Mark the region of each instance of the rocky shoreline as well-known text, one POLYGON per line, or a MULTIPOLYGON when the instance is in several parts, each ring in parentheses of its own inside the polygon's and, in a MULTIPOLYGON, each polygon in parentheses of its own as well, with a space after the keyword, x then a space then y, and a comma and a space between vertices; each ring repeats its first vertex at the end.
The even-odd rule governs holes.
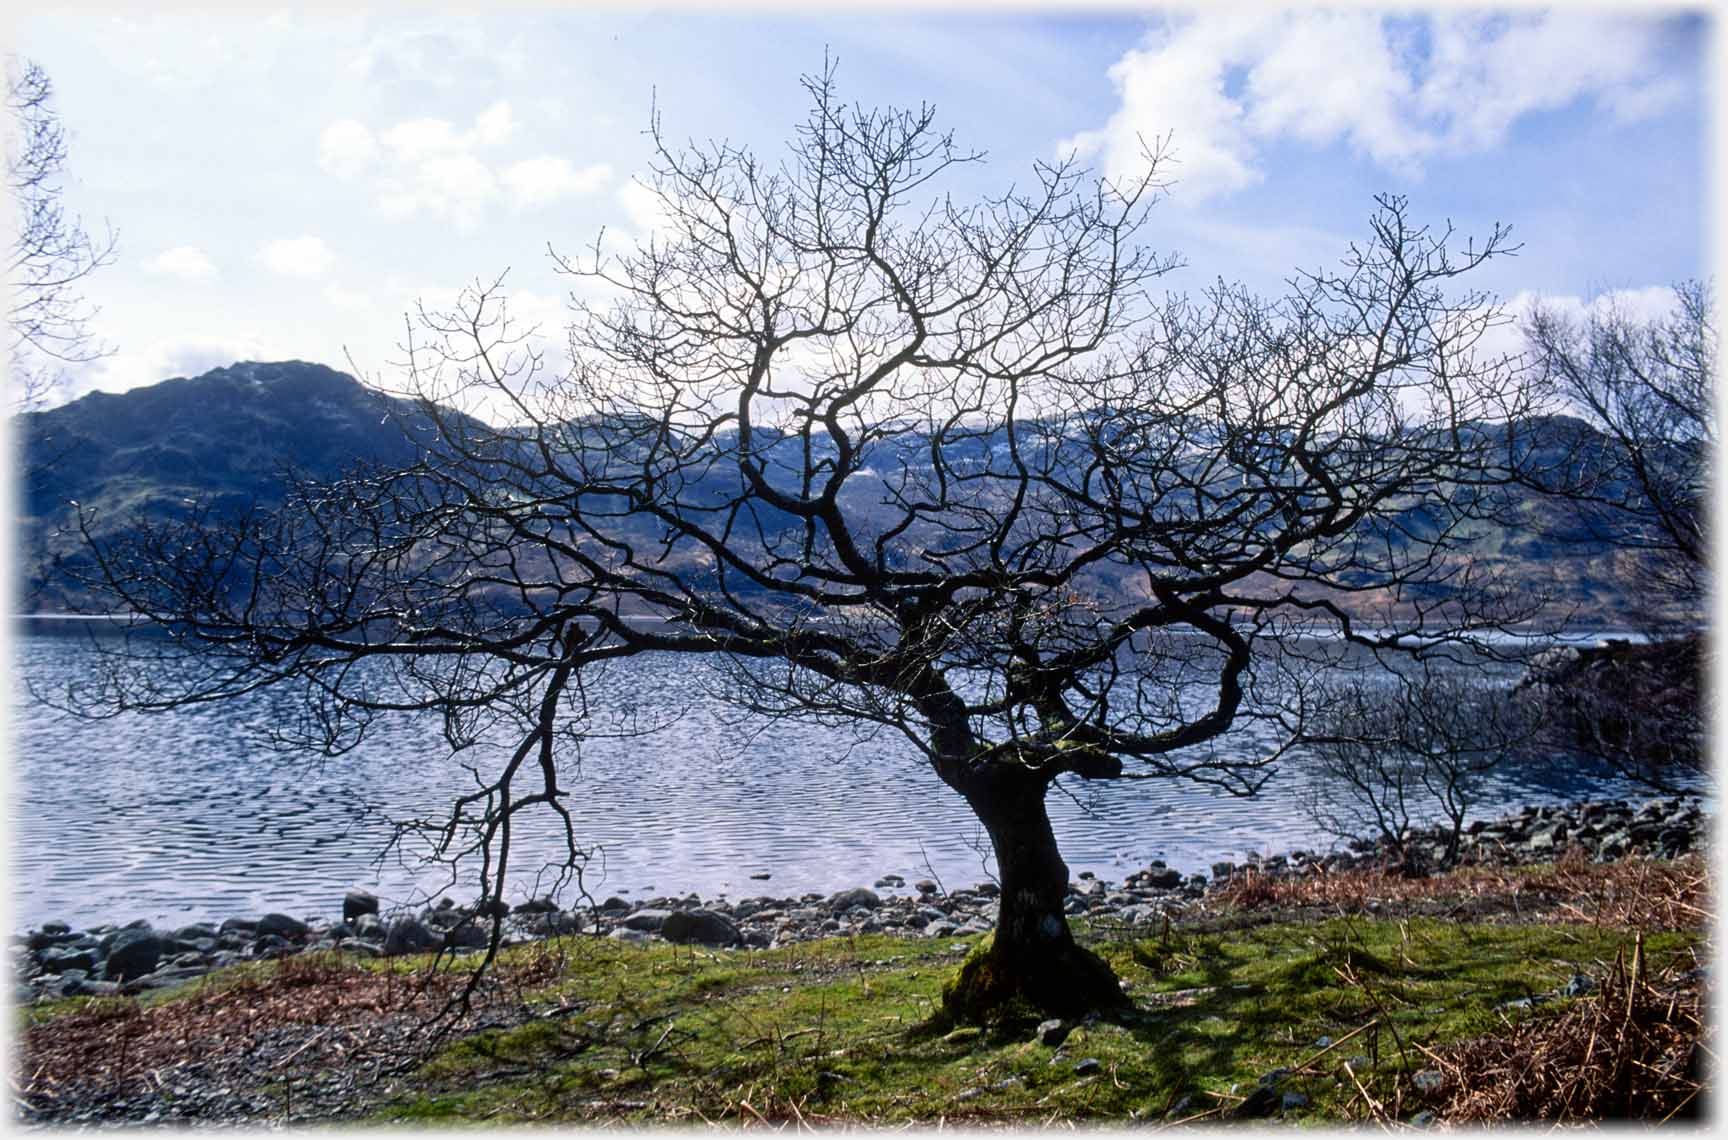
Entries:
MULTIPOLYGON (((982 933, 993 926, 999 889, 993 882, 947 892, 937 883, 888 875, 868 887, 790 897, 760 896, 735 900, 663 896, 633 903, 614 896, 569 909, 546 897, 507 904, 485 900, 467 908, 445 898, 427 909, 380 914, 380 901, 363 890, 347 892, 340 919, 273 914, 158 931, 142 920, 122 926, 100 925, 81 931, 55 921, 13 937, 15 1001, 26 1004, 64 997, 128 995, 181 984, 228 966, 313 951, 331 951, 371 958, 446 949, 460 956, 484 952, 494 917, 501 918, 506 946, 574 933, 634 942, 653 941, 759 948, 874 931, 904 936, 951 937, 982 933)), ((1469 824, 1462 849, 1465 862, 1509 864, 1549 861, 1575 845, 1594 861, 1639 857, 1671 859, 1704 846, 1710 819, 1696 797, 1666 797, 1641 801, 1584 801, 1562 806, 1528 807, 1513 816, 1469 824)), ((1394 855, 1384 844, 1356 843, 1350 851, 1323 853, 1296 851, 1240 864, 1214 863, 1211 875, 1185 875, 1156 861, 1117 884, 1083 875, 1069 887, 1068 915, 1133 927, 1174 918, 1241 874, 1304 875, 1387 864, 1394 855)), ((1438 829, 1405 836, 1404 858, 1437 861, 1445 846, 1438 829)))

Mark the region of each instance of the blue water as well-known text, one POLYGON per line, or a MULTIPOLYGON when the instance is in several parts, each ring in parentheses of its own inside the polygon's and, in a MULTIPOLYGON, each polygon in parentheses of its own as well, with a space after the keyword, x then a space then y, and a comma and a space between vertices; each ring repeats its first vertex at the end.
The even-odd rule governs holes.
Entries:
MULTIPOLYGON (((467 900, 479 893, 469 865, 453 884, 446 869, 421 864, 414 844, 380 859, 394 819, 437 818, 472 781, 463 764, 487 770, 496 758, 477 748, 452 759, 436 718, 406 716, 384 721, 358 749, 335 759, 280 754, 267 748, 260 729, 280 713, 265 697, 92 722, 67 716, 31 699, 22 681, 50 693, 90 671, 93 652, 86 639, 25 633, 16 638, 11 823, 15 929, 56 918, 78 925, 140 918, 175 924, 276 910, 300 915, 337 913, 346 887, 367 886, 391 904, 447 893, 467 900)), ((591 698, 598 707, 630 707, 664 728, 641 737, 586 740, 565 767, 578 841, 593 851, 583 881, 594 894, 786 895, 864 885, 892 872, 912 881, 934 875, 950 888, 983 881, 991 870, 982 832, 961 800, 939 782, 906 741, 886 733, 861 739, 842 727, 749 720, 711 694, 722 678, 701 662, 650 657, 620 663, 593 683, 591 698)), ((1060 784, 1049 799, 1056 831, 1070 870, 1115 879, 1157 857, 1184 871, 1206 871, 1214 860, 1334 844, 1304 814, 1301 758, 1291 758, 1256 797, 1241 798, 1181 780, 1060 784)), ((1475 816, 1490 817, 1524 804, 1638 793, 1619 783, 1586 781, 1578 766, 1532 762, 1505 765, 1484 784, 1475 816)), ((561 835, 545 813, 516 835, 511 897, 538 893, 552 881, 542 868, 562 855, 561 835)), ((1250 729, 1225 742, 1222 750, 1249 757, 1268 742, 1250 729)))

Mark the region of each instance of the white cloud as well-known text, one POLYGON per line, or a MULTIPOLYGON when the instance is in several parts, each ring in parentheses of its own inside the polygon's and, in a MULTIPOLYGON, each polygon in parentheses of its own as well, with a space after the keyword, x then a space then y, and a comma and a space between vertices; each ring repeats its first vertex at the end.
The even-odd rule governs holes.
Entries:
POLYGON ((1505 320, 1486 331, 1475 350, 1479 359, 1491 359, 1501 356, 1518 357, 1529 349, 1521 330, 1523 324, 1537 305, 1573 321, 1582 321, 1591 314, 1604 315, 1616 311, 1637 322, 1649 322, 1672 315, 1678 311, 1678 299, 1672 289, 1664 284, 1643 287, 1609 290, 1588 298, 1570 294, 1545 295, 1529 290, 1521 290, 1505 301, 1501 308, 1505 320))
POLYGON ((1647 323, 1671 316, 1679 311, 1679 299, 1671 287, 1664 285, 1653 285, 1644 287, 1607 290, 1587 299, 1576 295, 1540 295, 1528 290, 1519 292, 1507 303, 1507 311, 1522 320, 1537 305, 1575 320, 1617 313, 1635 322, 1647 323))
POLYGON ((266 268, 280 275, 304 278, 315 278, 323 275, 334 264, 335 256, 322 239, 307 234, 296 238, 277 240, 265 243, 259 250, 258 259, 266 268))
POLYGON ((478 224, 487 207, 507 193, 517 208, 540 205, 569 195, 597 191, 611 178, 611 168, 604 163, 578 168, 567 159, 546 154, 499 166, 481 153, 505 145, 519 133, 520 125, 509 102, 499 100, 477 114, 466 129, 447 119, 421 118, 399 122, 375 133, 353 119, 334 123, 323 134, 320 164, 327 170, 345 177, 377 164, 372 186, 378 211, 387 218, 404 219, 424 214, 447 219, 466 230, 478 224))
POLYGON ((441 119, 423 118, 399 123, 381 132, 380 139, 398 161, 410 163, 421 162, 437 156, 464 150, 474 144, 477 134, 458 131, 450 121, 441 119))
POLYGON ((77 386, 79 395, 92 391, 121 392, 175 377, 194 377, 241 360, 265 360, 274 358, 260 339, 248 336, 191 336, 125 345, 117 354, 102 361, 100 369, 81 376, 77 386))
POLYGON ((1621 122, 1658 114, 1685 96, 1684 84, 1662 73, 1659 22, 1641 13, 1529 12, 1490 16, 1474 13, 1395 17, 1364 10, 1212 12, 1165 21, 1109 70, 1120 106, 1104 125, 1063 140, 1058 149, 1100 159, 1104 174, 1121 180, 1144 170, 1146 146, 1169 135, 1174 153, 1175 200, 1186 205, 1260 182, 1260 148, 1285 138, 1319 146, 1343 142, 1383 166, 1412 172, 1434 155, 1485 151, 1501 144, 1515 121, 1532 112, 1557 109, 1588 98, 1621 122))
POLYGON ((1659 26, 1647 17, 1598 11, 1526 13, 1497 18, 1461 13, 1438 14, 1432 19, 1433 65, 1418 95, 1421 110, 1446 122, 1448 146, 1481 150, 1500 144, 1516 118, 1532 112, 1557 109, 1589 95, 1623 121, 1655 113, 1668 106, 1680 89, 1662 73, 1659 57, 1659 26))
POLYGON ((387 218, 406 218, 422 212, 449 219, 465 230, 477 224, 485 205, 499 195, 497 179, 483 161, 470 154, 457 152, 440 155, 418 163, 406 177, 381 180, 378 189, 378 207, 387 218))
POLYGON ((612 168, 603 162, 578 169, 565 158, 544 156, 514 163, 503 171, 501 178, 511 195, 513 203, 520 208, 542 205, 565 197, 594 192, 611 180, 612 168))
POLYGON ((344 119, 332 124, 323 131, 320 137, 319 164, 321 168, 343 179, 353 178, 367 168, 377 156, 378 145, 371 132, 364 124, 352 119, 344 119))
POLYGON ((1262 178, 1252 165, 1253 149, 1242 123, 1243 107, 1226 93, 1226 71, 1248 41, 1262 38, 1261 16, 1237 14, 1194 19, 1157 45, 1130 50, 1107 73, 1120 95, 1122 105, 1103 128, 1082 133, 1060 144, 1059 151, 1074 151, 1084 158, 1102 152, 1104 174, 1114 179, 1128 179, 1144 169, 1147 152, 1169 137, 1175 151, 1174 175, 1182 189, 1179 200, 1190 202, 1205 196, 1241 189, 1262 178))
POLYGON ((215 266, 202 251, 192 246, 178 246, 164 251, 146 263, 145 267, 148 272, 168 275, 190 281, 207 281, 215 279, 219 275, 215 266))
POLYGON ((339 308, 361 311, 371 308, 373 303, 371 295, 363 291, 351 289, 338 282, 332 282, 325 287, 323 294, 326 300, 332 305, 339 308))
POLYGON ((508 102, 499 101, 477 116, 473 133, 477 146, 493 146, 507 142, 515 132, 517 126, 508 102))
POLYGON ((664 204, 658 194, 640 180, 632 179, 621 186, 616 193, 616 198, 624 210, 632 228, 645 237, 654 230, 664 225, 667 219, 664 204))
POLYGON ((1267 47, 1247 77, 1248 127, 1258 137, 1289 135, 1318 146, 1342 139, 1385 165, 1400 165, 1423 152, 1430 143, 1424 132, 1405 121, 1399 110, 1411 95, 1412 81, 1401 67, 1380 16, 1366 11, 1316 12, 1289 22, 1267 47))

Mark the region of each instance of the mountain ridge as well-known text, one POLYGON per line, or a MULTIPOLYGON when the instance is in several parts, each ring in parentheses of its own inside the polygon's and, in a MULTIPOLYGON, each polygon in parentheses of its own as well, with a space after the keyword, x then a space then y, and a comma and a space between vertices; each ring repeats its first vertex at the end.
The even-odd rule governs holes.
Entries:
MULTIPOLYGON (((183 514, 194 504, 219 512, 274 506, 281 499, 289 472, 314 480, 332 479, 357 462, 397 468, 420 459, 433 427, 417 404, 368 388, 352 376, 323 364, 295 361, 241 361, 192 377, 176 377, 118 394, 95 392, 55 408, 14 417, 27 467, 17 545, 28 598, 37 609, 79 609, 92 603, 66 572, 80 559, 81 544, 74 530, 74 501, 95 514, 96 533, 111 533, 137 516, 160 519, 183 514)), ((1518 511, 1542 525, 1490 528, 1478 536, 1472 553, 1510 569, 1532 589, 1559 587, 1559 603, 1606 624, 1622 624, 1627 606, 1612 552, 1599 544, 1553 540, 1554 503, 1527 498, 1518 511)), ((1528 430, 1573 443, 1588 426, 1567 416, 1527 423, 1528 430)), ((448 411, 456 422, 475 422, 448 411)))

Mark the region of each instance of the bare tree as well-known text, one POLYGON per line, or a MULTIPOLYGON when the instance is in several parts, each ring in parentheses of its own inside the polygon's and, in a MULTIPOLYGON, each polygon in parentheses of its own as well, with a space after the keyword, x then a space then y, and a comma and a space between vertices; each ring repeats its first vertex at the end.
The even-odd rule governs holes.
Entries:
POLYGON ((1595 757, 1629 778, 1666 793, 1681 790, 1696 776, 1704 759, 1703 627, 1709 581, 1708 466, 1716 444, 1714 392, 1717 340, 1712 289, 1706 282, 1686 281, 1674 287, 1677 306, 1671 315, 1640 321, 1618 305, 1598 306, 1580 321, 1550 306, 1535 308, 1523 326, 1539 379, 1541 406, 1582 420, 1532 420, 1535 430, 1512 434, 1511 466, 1518 480, 1560 508, 1551 514, 1573 537, 1611 546, 1624 564, 1624 591, 1653 638, 1650 646, 1615 645, 1560 654, 1530 678, 1549 709, 1545 721, 1551 742, 1595 757))
POLYGON ((1701 623, 1708 568, 1706 517, 1708 463, 1716 441, 1713 390, 1717 352, 1712 293, 1706 283, 1688 280, 1674 287, 1678 308, 1666 317, 1643 321, 1616 305, 1595 308, 1580 321, 1549 305, 1533 308, 1523 327, 1548 411, 1581 417, 1581 422, 1532 421, 1538 430, 1513 433, 1512 467, 1527 486, 1562 503, 1572 536, 1609 545, 1629 555, 1631 593, 1642 594, 1653 609, 1678 608, 1689 629, 1701 623))
POLYGON ((1458 862, 1465 824, 1485 778, 1535 741, 1537 724, 1528 695, 1508 685, 1454 665, 1402 669, 1370 678, 1355 677, 1328 687, 1304 740, 1311 762, 1308 813, 1322 829, 1342 839, 1378 841, 1409 869, 1421 869, 1426 861, 1408 846, 1413 833, 1432 822, 1442 834, 1444 866, 1458 862))
POLYGON ((14 411, 30 410, 40 404, 62 380, 64 366, 96 360, 112 351, 93 337, 88 324, 97 312, 78 291, 80 283, 115 257, 117 237, 111 231, 101 239, 91 238, 77 218, 68 216, 63 205, 61 180, 67 153, 66 133, 53 106, 53 86, 46 72, 35 62, 13 58, 8 61, 7 100, 12 129, 8 139, 8 178, 17 224, 8 265, 10 353, 14 411))
POLYGON ((832 718, 899 731, 983 823, 1003 887, 995 935, 947 992, 952 1016, 977 1017, 1013 997, 1062 1013, 1121 1003, 1113 972, 1075 941, 1062 912, 1068 878, 1044 804, 1052 782, 1185 776, 1249 794, 1278 752, 1246 760, 1213 745, 1232 726, 1260 719, 1288 740, 1300 729, 1300 680, 1338 645, 1434 654, 1519 615, 1510 601, 1484 592, 1458 546, 1467 523, 1490 506, 1492 469, 1476 420, 1503 413, 1505 370, 1472 354, 1496 312, 1479 294, 1444 295, 1448 282, 1505 249, 1503 231, 1472 247, 1410 223, 1402 199, 1380 200, 1367 241, 1271 302, 1221 284, 1194 302, 1153 292, 1175 263, 1144 246, 1158 164, 1132 184, 1097 183, 1068 163, 1038 165, 1027 185, 967 205, 942 194, 939 180, 976 159, 935 128, 932 111, 873 111, 839 103, 830 75, 807 81, 813 107, 779 164, 721 142, 673 149, 655 126, 661 228, 629 253, 559 261, 614 302, 574 304, 567 373, 549 376, 490 288, 475 287, 452 314, 420 313, 407 347, 410 393, 439 436, 420 465, 299 489, 280 512, 154 525, 91 548, 116 602, 164 627, 193 654, 161 672, 124 660, 72 700, 88 710, 165 709, 294 681, 309 695, 307 735, 339 747, 381 709, 437 710, 455 746, 492 738, 511 742, 462 815, 482 832, 488 890, 502 887, 511 819, 529 805, 561 811, 560 746, 592 723, 583 680, 611 660, 640 654, 701 655, 724 663, 736 702, 763 715, 832 718))
POLYGON ((1520 687, 1543 706, 1542 733, 1549 745, 1595 759, 1619 775, 1662 794, 1685 794, 1697 791, 1701 776, 1708 771, 1708 751, 1705 745, 1705 705, 1700 683, 1705 667, 1703 640, 1697 636, 1638 644, 1616 639, 1595 647, 1560 647, 1534 658, 1520 687))

